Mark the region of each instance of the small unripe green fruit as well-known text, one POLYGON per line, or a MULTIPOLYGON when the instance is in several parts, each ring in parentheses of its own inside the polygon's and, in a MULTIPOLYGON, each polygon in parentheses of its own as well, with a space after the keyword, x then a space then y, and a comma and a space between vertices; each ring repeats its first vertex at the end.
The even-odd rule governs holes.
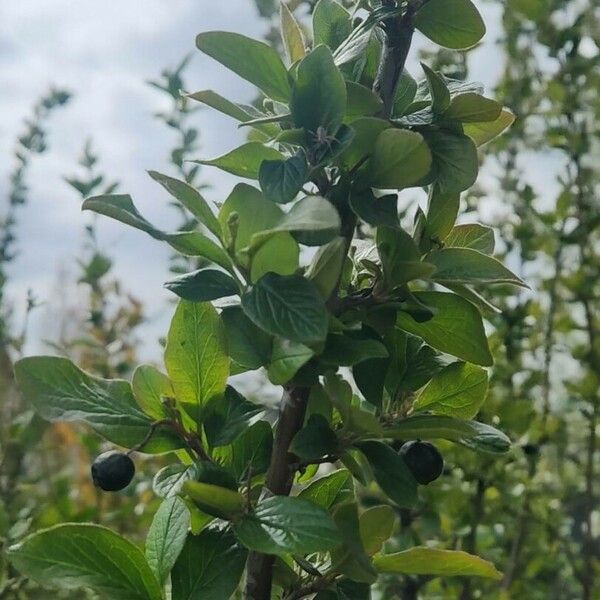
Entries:
POLYGON ((94 484, 102 490, 112 492, 121 490, 128 486, 132 479, 135 473, 135 466, 130 456, 124 453, 116 451, 109 451, 102 454, 95 459, 91 467, 91 473, 94 484))
POLYGON ((400 449, 399 453, 415 479, 419 484, 426 485, 439 478, 443 471, 444 466, 444 462, 440 453, 434 445, 428 442, 416 441, 411 441, 404 444, 400 449))

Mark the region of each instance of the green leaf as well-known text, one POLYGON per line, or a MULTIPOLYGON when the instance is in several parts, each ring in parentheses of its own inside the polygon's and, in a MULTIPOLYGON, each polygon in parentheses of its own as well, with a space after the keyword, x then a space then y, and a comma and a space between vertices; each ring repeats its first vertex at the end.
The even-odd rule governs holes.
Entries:
POLYGON ((313 28, 314 42, 315 46, 322 44, 327 45, 333 51, 337 49, 340 45, 350 34, 352 30, 352 23, 350 14, 335 0, 319 0, 314 9, 313 14, 313 28))
POLYGON ((320 196, 307 196, 292 206, 291 210, 282 216, 278 222, 271 228, 255 234, 252 238, 250 248, 254 250, 275 234, 283 232, 291 232, 298 241, 306 246, 321 245, 333 239, 339 232, 341 223, 338 211, 329 201, 320 196))
POLYGON ((351 121, 357 118, 375 115, 381 112, 383 107, 383 103, 379 96, 368 88, 352 81, 346 81, 347 99, 347 103, 345 121, 351 121))
POLYGON ((354 133, 354 137, 349 145, 340 155, 337 160, 341 166, 349 170, 353 168, 364 160, 373 153, 377 139, 382 132, 390 127, 389 122, 379 118, 371 117, 362 117, 353 121, 350 126, 354 133))
POLYGON ((327 510, 336 504, 346 501, 353 497, 353 486, 352 477, 349 471, 345 469, 339 469, 317 479, 313 481, 299 493, 298 497, 311 502, 327 510))
POLYGON ((460 200, 460 194, 456 193, 442 193, 437 185, 432 185, 429 193, 427 214, 426 221, 426 233, 432 239, 439 242, 443 241, 453 228, 459 210, 460 200))
POLYGON ((515 115, 506 109, 502 109, 501 113, 496 120, 489 122, 466 123, 464 127, 464 133, 471 138, 477 147, 481 146, 498 136, 509 127, 510 127, 515 120, 515 115))
POLYGON ((295 126, 303 128, 315 136, 321 128, 331 136, 336 133, 343 121, 346 109, 347 97, 346 86, 343 76, 334 63, 330 48, 320 45, 313 50, 298 64, 297 77, 293 85, 290 107, 295 126))
POLYGON ((243 496, 235 490, 213 484, 189 480, 183 483, 182 488, 182 492, 191 498, 200 509, 208 514, 225 519, 230 519, 237 518, 242 512, 244 507, 245 501, 243 496))
POLYGON ((232 243, 229 221, 234 220, 235 241, 234 246, 237 260, 244 266, 252 268, 251 275, 254 282, 265 272, 272 271, 283 275, 292 273, 297 269, 299 249, 297 244, 290 234, 286 232, 277 234, 261 247, 252 258, 250 266, 250 258, 245 249, 250 246, 253 235, 258 232, 270 229, 276 225, 283 217, 283 212, 280 207, 265 198, 259 190, 247 184, 237 184, 221 208, 219 215, 219 220, 223 226, 226 244, 232 243))
POLYGON ((349 201, 350 206, 356 215, 368 224, 374 227, 384 226, 391 227, 399 227, 399 220, 397 206, 398 196, 394 194, 376 197, 370 189, 366 189, 358 192, 352 191, 349 201))
POLYGON ((502 105, 495 101, 473 92, 460 94, 453 97, 448 108, 444 114, 444 118, 453 119, 466 123, 490 122, 494 122, 500 117, 502 110, 502 105))
POLYGON ((165 583, 185 543, 190 525, 190 514, 184 502, 179 497, 171 497, 163 502, 154 516, 146 540, 145 551, 148 564, 161 584, 165 583))
POLYGON ((421 261, 420 253, 412 237, 402 229, 380 226, 377 230, 377 248, 381 259, 385 281, 389 290, 415 279, 427 278, 436 270, 431 264, 421 261))
MULTIPOLYGON (((202 103, 242 123, 246 123, 254 120, 263 114, 250 105, 245 105, 234 103, 223 97, 211 90, 203 90, 185 96, 202 103)), ((279 132, 280 128, 275 124, 254 123, 252 126, 269 137, 275 137, 279 132)))
POLYGON ((440 414, 465 419, 469 419, 475 416, 485 400, 488 386, 488 379, 487 372, 480 367, 465 362, 458 362, 449 365, 434 377, 420 392, 413 405, 413 410, 426 410, 434 414, 440 414))
POLYGON ((210 303, 194 303, 182 300, 178 305, 170 325, 165 352, 165 365, 173 386, 177 399, 192 418, 199 422, 210 404, 216 400, 223 394, 229 372, 229 358, 227 354, 225 335, 217 312, 210 303))
POLYGON ((410 507, 415 505, 417 501, 417 483, 401 457, 386 444, 374 441, 357 442, 356 447, 365 455, 371 467, 375 480, 388 497, 401 507, 410 507))
POLYGON ((189 536, 172 572, 172 600, 224 600, 230 598, 238 587, 245 567, 247 552, 238 546, 232 534, 227 531, 219 531, 215 529, 205 529, 197 536, 189 536))
POLYGON ((67 589, 89 588, 112 600, 159 600, 163 598, 161 589, 142 553, 137 547, 114 532, 101 526, 89 524, 63 524, 36 533, 8 549, 8 558, 16 569, 23 575, 43 585, 67 589))
POLYGON ((177 496, 180 492, 185 481, 196 479, 198 474, 198 468, 196 464, 189 465, 181 464, 172 464, 163 468, 157 472, 153 480, 153 490, 156 495, 165 499, 177 496))
POLYGON ((287 4, 281 2, 280 9, 280 27, 282 40, 288 59, 292 64, 302 59, 306 53, 304 36, 301 28, 287 4))
POLYGON ((395 92, 393 109, 392 113, 394 117, 399 117, 405 114, 405 113, 414 100, 417 92, 417 83, 405 69, 399 78, 395 92))
POLYGON ((297 271, 299 263, 299 254, 300 252, 298 244, 289 233, 285 232, 275 234, 268 239, 252 257, 250 274, 252 283, 254 283, 267 273, 272 272, 281 275, 291 275, 297 271))
POLYGON ((396 519, 393 509, 387 505, 381 505, 379 506, 374 506, 364 511, 359 517, 359 529, 364 549, 367 555, 372 556, 381 550, 382 546, 391 536, 393 532, 396 519))
POLYGON ((377 407, 381 406, 384 387, 385 376, 387 372, 389 363, 389 359, 373 359, 359 363, 353 367, 352 371, 355 383, 366 401, 377 407))
MULTIPOLYGON (((394 393, 399 393, 414 392, 422 387, 446 366, 445 362, 438 352, 429 346, 422 344, 420 339, 405 334, 407 338, 406 351, 406 365, 405 370, 397 382, 397 388, 394 393)), ((403 334, 402 330, 396 329, 397 334, 403 334)))
POLYGON ((275 385, 282 385, 290 381, 299 370, 303 366, 314 356, 314 351, 303 344, 278 337, 274 338, 272 354, 268 366, 268 379, 275 385))
POLYGON ((431 96, 432 101, 431 108, 434 114, 440 114, 445 113, 450 106, 451 102, 449 90, 442 75, 434 71, 424 63, 420 64, 425 73, 431 96))
POLYGON ((304 153, 299 153, 287 160, 265 161, 261 164, 259 172, 259 180, 261 188, 266 198, 279 204, 284 204, 293 201, 302 188, 308 177, 308 167, 304 153))
POLYGON ((266 160, 280 160, 284 157, 280 152, 259 142, 248 142, 221 156, 212 159, 198 160, 190 161, 198 164, 214 166, 222 170, 237 176, 256 180, 259 176, 260 167, 262 162, 266 160))
POLYGON ((471 248, 455 248, 449 247, 431 252, 427 256, 427 261, 435 266, 436 270, 432 277, 435 281, 471 284, 485 284, 504 283, 528 287, 525 283, 496 259, 471 248))
POLYGON ((309 553, 329 550, 341 541, 334 523, 324 510, 311 502, 298 498, 275 496, 260 501, 253 512, 245 516, 233 526, 234 532, 239 541, 249 549, 266 554, 284 554, 288 553, 304 555, 309 553))
POLYGON ((461 296, 469 301, 478 308, 483 315, 490 314, 494 315, 501 314, 502 310, 490 302, 480 294, 470 287, 463 284, 444 282, 442 285, 449 290, 461 296))
POLYGON ((377 574, 364 550, 359 530, 358 508, 356 502, 347 502, 336 507, 333 514, 334 520, 343 540, 343 544, 332 550, 331 554, 332 568, 355 581, 373 584, 377 578, 377 574))
POLYGON ((359 339, 348 335, 332 334, 328 336, 324 350, 320 357, 320 361, 327 365, 340 366, 353 366, 369 359, 388 358, 388 352, 385 346, 380 342, 374 339, 359 339))
POLYGON ((207 237, 197 231, 180 231, 182 232, 166 233, 161 234, 161 239, 165 241, 173 248, 177 251, 186 256, 201 257, 205 258, 226 269, 231 272, 233 269, 232 261, 223 248, 207 237))
POLYGON ((181 298, 193 302, 205 302, 239 294, 240 290, 238 285, 232 277, 221 271, 213 269, 202 269, 186 274, 166 282, 163 286, 181 298))
POLYGON ((414 547, 404 551, 389 555, 379 555, 374 558, 374 566, 379 572, 384 573, 418 575, 453 576, 474 576, 485 577, 500 580, 502 575, 493 564, 477 556, 461 551, 444 550, 425 547, 414 547))
POLYGON ((477 9, 470 0, 429 0, 420 8, 415 17, 415 26, 420 32, 439 45, 452 49, 465 49, 473 46, 479 42, 486 32, 484 23, 477 9))
POLYGON ((161 420, 167 416, 163 402, 163 398, 174 398, 174 392, 169 378, 157 369, 151 365, 144 364, 137 367, 134 372, 132 378, 132 388, 133 394, 138 405, 150 418, 157 420, 161 420))
MULTIPOLYGON (((136 402, 129 383, 122 380, 108 380, 94 377, 77 368, 72 362, 64 358, 45 356, 24 358, 16 362, 14 369, 17 385, 24 399, 32 403, 37 413, 43 418, 51 422, 62 421, 78 421, 86 423, 98 433, 115 444, 130 448, 143 441, 150 429, 152 420, 141 411, 136 402)), ((163 428, 158 428, 148 443, 141 450, 150 453, 161 453, 182 447, 182 441, 170 431, 163 428)))
POLYGON ((87 198, 82 205, 82 210, 89 210, 114 219, 147 233, 155 239, 167 242, 178 251, 186 255, 195 256, 203 256, 225 268, 232 269, 231 261, 225 252, 214 242, 197 231, 191 231, 167 233, 157 229, 139 213, 129 195, 104 195, 87 198))
POLYGON ((261 407, 248 401, 231 386, 227 386, 224 396, 216 405, 214 410, 204 422, 204 428, 207 440, 211 447, 222 446, 231 443, 248 428, 255 418, 265 410, 261 407))
POLYGON ((478 224, 466 224, 454 226, 443 242, 446 247, 470 248, 479 252, 490 255, 494 252, 495 244, 494 232, 492 228, 478 224))
POLYGON ((432 168, 433 177, 439 186, 441 193, 447 194, 461 192, 471 187, 477 179, 479 165, 476 147, 472 140, 467 136, 443 130, 425 132, 426 138, 433 157, 432 168))
POLYGON ((246 482, 249 472, 255 477, 264 474, 269 466, 272 451, 273 437, 271 426, 266 421, 259 421, 248 428, 229 446, 217 447, 213 453, 215 459, 230 471, 237 481, 246 482))
POLYGON ((313 259, 306 272, 306 276, 316 287, 324 300, 329 298, 336 286, 340 278, 343 264, 346 257, 347 248, 345 239, 341 237, 336 237, 327 244, 320 247, 317 251, 313 259))
POLYGON ((397 327, 424 339, 426 343, 439 350, 469 362, 484 366, 492 366, 493 360, 488 345, 480 313, 470 302, 455 294, 439 292, 419 292, 415 294, 417 299, 433 309, 436 313, 430 320, 419 323, 406 313, 399 311, 396 323, 397 327))
POLYGON ((242 298, 242 306, 247 316, 257 325, 267 332, 294 341, 307 344, 320 342, 325 339, 328 327, 328 315, 323 301, 313 284, 300 275, 280 276, 273 273, 266 273, 242 298))
POLYGON ((391 128, 383 131, 377 138, 372 156, 368 164, 368 179, 371 186, 382 189, 400 189, 414 185, 428 173, 431 166, 431 154, 429 148, 424 139, 419 133, 402 129, 391 128))
POLYGON ((254 84, 268 96, 278 101, 288 102, 290 94, 290 88, 287 70, 276 51, 265 43, 251 39, 239 34, 219 31, 200 33, 196 39, 196 44, 199 50, 210 56, 241 77, 254 84))
POLYGON ((99 214, 110 217, 123 223, 147 233, 156 239, 162 239, 162 233, 158 230, 140 214, 134 204, 130 195, 126 194, 106 194, 87 198, 82 204, 82 210, 90 210, 99 214))
POLYGON ((253 370, 267 364, 271 356, 272 344, 272 338, 256 325, 246 316, 241 307, 226 307, 221 313, 221 318, 224 324, 227 343, 228 354, 235 363, 248 370, 253 370))
POLYGON ((216 217, 203 197, 194 187, 187 183, 160 173, 153 171, 149 171, 149 175, 160 184, 189 211, 199 222, 207 227, 212 233, 218 237, 221 235, 221 227, 216 217))
POLYGON ((475 451, 496 454, 503 454, 509 451, 511 443, 508 437, 502 432, 488 425, 474 421, 464 421, 446 416, 418 415, 403 420, 383 432, 385 438, 408 440, 413 439, 422 439, 426 440, 445 439, 462 445, 475 451))
POLYGON ((327 420, 322 416, 318 414, 312 414, 305 426, 296 434, 292 441, 289 451, 304 460, 317 460, 322 457, 335 454, 338 447, 338 441, 335 432, 331 429, 327 420))

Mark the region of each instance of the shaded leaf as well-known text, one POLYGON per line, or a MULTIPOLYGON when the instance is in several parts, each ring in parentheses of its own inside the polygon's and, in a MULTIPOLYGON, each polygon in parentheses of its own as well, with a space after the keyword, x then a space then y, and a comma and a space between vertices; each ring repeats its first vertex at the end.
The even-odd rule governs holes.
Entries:
POLYGON ((197 536, 189 536, 172 572, 172 600, 223 600, 230 598, 239 585, 245 565, 247 552, 238 546, 233 535, 229 532, 210 529, 205 529, 197 536))
POLYGON ((133 544, 107 528, 90 524, 63 524, 36 533, 8 549, 8 558, 21 574, 42 584, 66 589, 91 588, 105 597, 117 600, 162 600, 161 589, 141 551, 133 544))
POLYGON ((413 507, 417 501, 417 484, 412 474, 400 456, 392 449, 384 443, 373 441, 366 441, 355 444, 357 448, 365 455, 370 465, 377 483, 389 498, 401 507, 413 507))
POLYGON ((308 553, 328 550, 338 544, 340 540, 335 524, 324 510, 311 502, 295 497, 274 496, 260 501, 253 512, 245 516, 232 527, 239 541, 251 550, 267 554, 283 554, 290 553, 303 555, 308 553))
POLYGON ((169 290, 181 298, 193 302, 205 302, 229 296, 238 295, 240 292, 238 285, 232 277, 221 271, 213 269, 201 269, 168 281, 163 285, 169 290))

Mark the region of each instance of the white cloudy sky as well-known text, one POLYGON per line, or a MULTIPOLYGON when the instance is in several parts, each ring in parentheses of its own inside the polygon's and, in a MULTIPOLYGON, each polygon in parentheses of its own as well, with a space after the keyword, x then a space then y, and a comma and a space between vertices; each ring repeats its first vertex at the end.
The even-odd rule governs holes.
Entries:
MULTIPOLYGON (((73 172, 85 137, 92 137, 106 172, 121 182, 121 190, 131 193, 144 215, 163 227, 172 219, 164 192, 145 175, 146 169, 163 169, 172 139, 165 127, 151 116, 161 106, 162 98, 143 82, 156 76, 164 67, 176 65, 184 54, 194 51, 194 35, 202 30, 225 29, 260 37, 267 29, 250 0, 211 2, 207 0, 123 0, 108 2, 85 0, 0 0, 0 157, 0 200, 4 201, 13 140, 32 104, 51 84, 67 87, 76 95, 70 105, 52 117, 50 139, 51 151, 37 159, 30 173, 30 203, 21 211, 18 231, 20 256, 12 266, 9 295, 19 308, 29 287, 42 300, 50 299, 61 269, 72 269, 83 241, 82 228, 88 216, 80 214, 77 198, 61 177, 73 172)), ((101 242, 116 261, 116 273, 133 294, 144 299, 149 320, 144 329, 143 359, 158 356, 158 336, 164 333, 171 309, 161 285, 168 275, 168 248, 132 229, 104 220, 100 224, 101 242)), ((188 74, 190 91, 211 87, 232 99, 249 100, 253 95, 250 87, 196 52, 188 74)), ((487 43, 472 56, 472 77, 491 87, 502 68, 501 58, 493 47, 499 31, 499 10, 485 2, 483 7, 488 25, 487 43)), ((232 122, 207 110, 198 114, 204 156, 214 156, 232 147, 241 136, 232 122)), ((41 309, 33 316, 29 350, 40 350, 40 339, 53 335, 46 313, 41 309)), ((207 196, 222 201, 234 179, 207 168, 202 177, 213 185, 207 196)), ((78 293, 67 279, 58 283, 76 299, 78 293)))

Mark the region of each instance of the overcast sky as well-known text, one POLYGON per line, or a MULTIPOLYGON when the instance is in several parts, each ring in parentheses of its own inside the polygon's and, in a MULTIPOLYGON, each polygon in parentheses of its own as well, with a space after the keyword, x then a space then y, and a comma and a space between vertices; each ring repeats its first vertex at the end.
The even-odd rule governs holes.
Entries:
MULTIPOLYGON (((195 34, 203 30, 224 29, 259 37, 268 29, 250 0, 211 2, 204 0, 120 0, 114 3, 85 0, 0 0, 0 165, 0 199, 4 201, 13 140, 35 100, 52 84, 70 89, 75 95, 70 104, 52 117, 49 140, 51 151, 36 160, 29 175, 30 203, 20 212, 18 232, 19 257, 11 269, 9 293, 17 308, 23 306, 27 288, 32 288, 40 300, 50 300, 62 269, 76 272, 73 266, 83 243, 82 228, 89 216, 80 214, 78 198, 61 178, 76 171, 76 163, 86 137, 92 137, 104 171, 121 182, 121 190, 130 193, 143 213, 158 225, 173 223, 173 212, 167 208, 168 196, 144 173, 149 169, 165 170, 166 157, 173 140, 168 130, 151 115, 165 105, 163 99, 143 81, 156 77, 163 68, 176 65, 187 52, 195 54, 187 74, 189 91, 211 88, 233 99, 249 101, 254 93, 248 85, 193 49, 195 34)), ((104 219, 100 223, 101 244, 116 261, 115 273, 135 296, 143 298, 149 320, 143 329, 142 359, 157 358, 159 350, 157 338, 165 332, 171 311, 162 284, 168 276, 168 248, 136 231, 104 219)), ((471 59, 471 78, 492 87, 503 66, 494 44, 499 34, 500 10, 485 2, 484 10, 489 32, 484 45, 471 59)), ((198 113, 197 120, 202 133, 201 156, 215 156, 232 147, 242 138, 233 122, 207 109, 198 113)), ((235 178, 206 167, 202 178, 212 185, 206 196, 217 201, 224 199, 235 178)), ((40 310, 33 316, 29 351, 40 350, 39 340, 52 335, 45 310, 40 310)), ((68 277, 57 283, 76 299, 77 290, 68 277)), ((411 67, 414 74, 420 76, 413 60, 411 67)))

